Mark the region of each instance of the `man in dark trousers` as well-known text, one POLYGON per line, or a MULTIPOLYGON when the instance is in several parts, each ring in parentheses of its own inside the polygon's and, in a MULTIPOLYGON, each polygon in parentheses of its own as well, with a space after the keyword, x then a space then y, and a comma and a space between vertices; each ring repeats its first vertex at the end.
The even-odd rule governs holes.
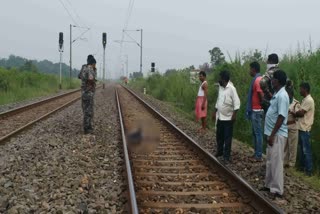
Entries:
POLYGON ((304 98, 302 101, 301 106, 301 110, 295 113, 294 115, 299 118, 298 124, 299 126, 299 142, 298 140, 299 149, 300 165, 301 169, 305 172, 307 176, 311 176, 312 174, 312 155, 310 139, 310 134, 311 130, 314 120, 315 106, 314 101, 311 95, 310 94, 310 87, 309 83, 305 82, 304 82, 300 84, 300 93, 304 98))
POLYGON ((238 95, 236 89, 233 84, 230 80, 230 75, 228 71, 221 71, 219 75, 220 76, 219 81, 219 92, 217 101, 215 106, 215 110, 212 116, 212 120, 213 118, 214 122, 217 116, 217 127, 216 132, 217 150, 216 157, 223 156, 224 160, 226 164, 230 163, 231 148, 233 133, 233 126, 236 119, 236 114, 240 107, 240 100, 238 95))
POLYGON ((92 122, 94 113, 94 98, 96 82, 96 77, 97 73, 96 68, 96 61, 92 55, 89 55, 87 59, 87 64, 83 65, 80 72, 78 76, 82 81, 81 90, 82 88, 82 106, 84 117, 84 122, 83 126, 84 130, 84 134, 89 134, 93 132, 92 122))

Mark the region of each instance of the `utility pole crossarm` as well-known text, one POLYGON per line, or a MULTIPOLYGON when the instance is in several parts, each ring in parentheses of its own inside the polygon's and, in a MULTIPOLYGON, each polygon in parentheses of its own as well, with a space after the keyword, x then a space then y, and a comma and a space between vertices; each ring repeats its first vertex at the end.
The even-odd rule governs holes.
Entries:
MULTIPOLYGON (((132 43, 133 42, 137 44, 140 48, 140 73, 142 73, 143 62, 142 58, 143 48, 143 29, 129 30, 123 29, 123 33, 129 37, 132 41, 127 41, 132 43), (140 36, 140 43, 137 42, 134 38, 130 36, 127 32, 129 32, 130 31, 136 31, 134 32, 140 31, 141 35, 140 36)), ((125 41, 121 40, 121 43, 125 41)))
POLYGON ((140 44, 132 37, 124 30, 124 32, 132 41, 130 42, 136 43, 140 48, 141 44, 140 44))

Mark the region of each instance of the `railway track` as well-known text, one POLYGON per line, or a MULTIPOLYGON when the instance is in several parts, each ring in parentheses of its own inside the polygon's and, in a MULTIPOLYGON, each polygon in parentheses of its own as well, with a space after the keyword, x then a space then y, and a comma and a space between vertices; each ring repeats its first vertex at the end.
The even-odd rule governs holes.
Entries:
POLYGON ((249 184, 222 164, 213 156, 204 150, 188 136, 130 90, 126 88, 118 87, 116 94, 121 125, 128 182, 131 213, 283 213, 283 211, 266 199, 259 193, 252 188, 249 184), (143 118, 154 122, 160 131, 160 142, 156 149, 149 154, 131 152, 127 150, 126 131, 131 129, 135 125, 135 121, 143 118))
POLYGON ((0 114, 0 144, 3 143, 13 136, 22 131, 26 129, 35 123, 49 116, 59 110, 67 106, 80 99, 81 95, 80 89, 72 91, 37 102, 30 104, 1 113, 0 114))

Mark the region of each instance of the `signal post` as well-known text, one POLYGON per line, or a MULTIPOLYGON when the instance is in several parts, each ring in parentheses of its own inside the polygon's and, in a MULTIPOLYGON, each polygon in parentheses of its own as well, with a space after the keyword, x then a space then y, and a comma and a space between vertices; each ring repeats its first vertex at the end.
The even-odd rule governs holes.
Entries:
POLYGON ((59 44, 60 60, 60 68, 59 83, 59 88, 61 91, 62 87, 62 59, 63 45, 64 41, 63 38, 63 34, 61 31, 59 34, 59 44))
POLYGON ((102 37, 103 51, 103 90, 105 87, 105 50, 107 42, 107 35, 104 31, 104 33, 102 33, 102 37))

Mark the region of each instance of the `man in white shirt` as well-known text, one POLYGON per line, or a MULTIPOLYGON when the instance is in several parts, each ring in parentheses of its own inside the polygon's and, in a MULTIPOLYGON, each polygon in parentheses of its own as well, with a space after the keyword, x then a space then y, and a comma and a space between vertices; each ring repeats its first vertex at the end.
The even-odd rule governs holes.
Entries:
POLYGON ((236 119, 236 114, 240 107, 240 100, 238 95, 236 89, 230 80, 230 76, 229 72, 224 70, 220 72, 219 77, 219 92, 217 101, 215 106, 215 110, 212 117, 215 122, 217 116, 216 140, 217 142, 217 150, 216 157, 223 156, 225 163, 229 163, 230 161, 231 148, 233 132, 233 125, 236 119))

